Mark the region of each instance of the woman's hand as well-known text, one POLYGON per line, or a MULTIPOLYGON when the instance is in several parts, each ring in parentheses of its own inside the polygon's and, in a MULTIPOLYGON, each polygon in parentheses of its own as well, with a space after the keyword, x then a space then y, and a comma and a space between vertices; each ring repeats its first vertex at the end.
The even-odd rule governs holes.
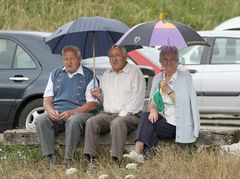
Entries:
POLYGON ((155 123, 158 119, 158 112, 154 110, 152 111, 151 111, 148 117, 148 119, 149 119, 151 123, 155 123))
POLYGON ((169 83, 165 80, 161 80, 160 83, 160 87, 164 92, 169 93, 172 91, 172 90, 168 84, 169 83))

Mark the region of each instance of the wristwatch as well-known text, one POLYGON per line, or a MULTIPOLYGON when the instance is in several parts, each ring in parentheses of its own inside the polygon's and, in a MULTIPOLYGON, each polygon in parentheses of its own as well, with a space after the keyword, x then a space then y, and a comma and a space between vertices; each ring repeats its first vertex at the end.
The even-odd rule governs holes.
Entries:
POLYGON ((168 93, 166 94, 170 95, 174 93, 174 91, 172 90, 168 93))

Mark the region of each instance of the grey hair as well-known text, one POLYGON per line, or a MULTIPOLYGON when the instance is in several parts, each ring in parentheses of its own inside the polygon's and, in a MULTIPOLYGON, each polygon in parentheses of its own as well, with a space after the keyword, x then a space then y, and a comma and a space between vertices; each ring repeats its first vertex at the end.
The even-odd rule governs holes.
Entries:
POLYGON ((70 51, 74 52, 76 56, 80 59, 81 57, 81 53, 80 49, 76 46, 70 45, 66 46, 62 49, 62 57, 66 51, 70 51))
POLYGON ((109 50, 108 52, 110 52, 111 49, 116 48, 120 48, 123 54, 127 54, 127 51, 125 47, 121 45, 113 45, 109 50))
POLYGON ((178 63, 179 61, 179 56, 178 49, 174 46, 162 46, 160 49, 160 55, 159 53, 160 63, 162 61, 163 57, 164 54, 167 53, 172 53, 176 55, 176 59, 178 63))

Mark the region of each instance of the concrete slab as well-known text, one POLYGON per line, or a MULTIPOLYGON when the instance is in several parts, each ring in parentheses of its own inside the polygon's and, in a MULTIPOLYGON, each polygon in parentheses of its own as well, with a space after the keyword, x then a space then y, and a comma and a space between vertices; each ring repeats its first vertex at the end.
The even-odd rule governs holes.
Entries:
MULTIPOLYGON (((239 142, 239 133, 240 133, 238 129, 218 129, 214 128, 212 129, 202 129, 201 128, 199 137, 196 143, 198 145, 228 145, 239 142)), ((35 130, 17 129, 13 129, 15 130, 8 130, 3 133, 3 144, 6 145, 12 145, 16 144, 21 145, 39 145, 39 143, 35 130)), ((107 135, 102 135, 100 139, 100 144, 109 145, 111 144, 111 138, 110 134, 105 134, 107 135)), ((129 133, 126 144, 128 145, 132 145, 134 144, 135 134, 136 131, 129 133)), ((57 137, 57 143, 61 145, 64 145, 64 132, 57 137)))

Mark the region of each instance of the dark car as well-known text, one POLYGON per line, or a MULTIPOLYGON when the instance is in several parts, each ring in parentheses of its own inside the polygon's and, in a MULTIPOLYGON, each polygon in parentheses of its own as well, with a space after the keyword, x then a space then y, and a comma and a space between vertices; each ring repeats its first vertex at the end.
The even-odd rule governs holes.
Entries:
POLYGON ((26 127, 31 128, 32 122, 32 117, 38 115, 38 113, 43 112, 42 101, 43 93, 51 70, 63 64, 59 55, 52 55, 50 49, 43 42, 43 36, 48 35, 43 33, 39 33, 8 31, 0 31, 0 131, 3 131, 7 129, 11 129, 17 127, 24 128, 27 123, 26 127), (28 122, 25 122, 27 118, 28 122))
MULTIPOLYGON (((45 44, 43 39, 51 33, 31 32, 7 31, 0 31, 0 130, 1 132, 8 129, 19 128, 34 128, 36 124, 34 124, 36 116, 44 112, 42 104, 43 100, 43 94, 51 71, 55 68, 62 65, 61 55, 52 54, 49 47, 45 44)), ((146 97, 148 97, 152 77, 154 73, 152 69, 148 67, 140 67, 148 83, 146 97)), ((97 73, 100 75, 110 66, 105 65, 97 67, 97 73)))

